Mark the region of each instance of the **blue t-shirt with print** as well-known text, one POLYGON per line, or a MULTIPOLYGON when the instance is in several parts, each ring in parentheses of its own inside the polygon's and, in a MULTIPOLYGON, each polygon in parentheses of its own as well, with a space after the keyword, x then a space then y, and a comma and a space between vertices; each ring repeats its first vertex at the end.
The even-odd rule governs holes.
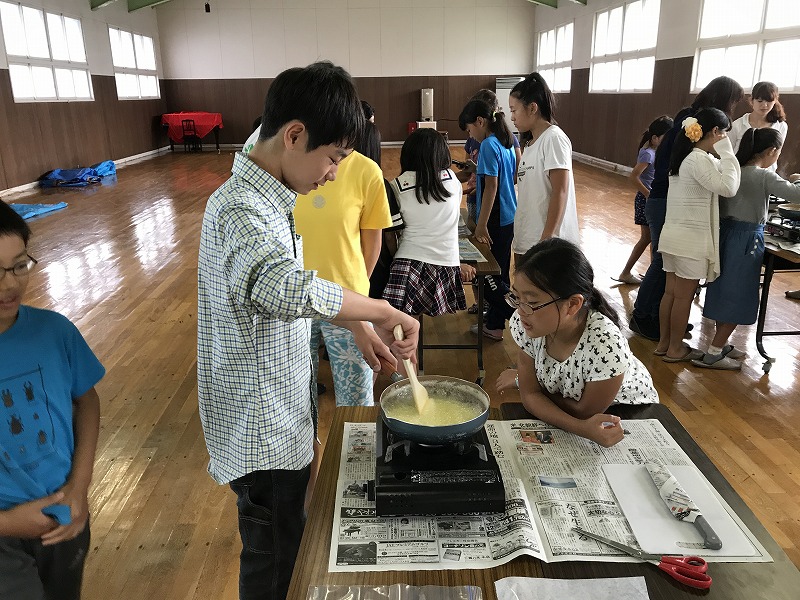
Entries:
MULTIPOLYGON (((516 168, 516 158, 513 148, 505 148, 495 135, 492 134, 481 142, 478 158, 477 172, 477 210, 480 215, 484 180, 484 176, 493 176, 498 178, 498 196, 495 200, 495 206, 499 204, 499 219, 501 227, 513 223, 517 205, 516 194, 514 188, 514 175, 516 168)), ((498 209, 493 207, 493 211, 498 209)))
POLYGON ((26 502, 44 497, 57 491, 65 484, 71 470, 74 451, 73 400, 88 392, 105 374, 105 370, 74 325, 61 314, 22 305, 15 324, 0 335, 0 441, 0 510, 5 510, 26 502))

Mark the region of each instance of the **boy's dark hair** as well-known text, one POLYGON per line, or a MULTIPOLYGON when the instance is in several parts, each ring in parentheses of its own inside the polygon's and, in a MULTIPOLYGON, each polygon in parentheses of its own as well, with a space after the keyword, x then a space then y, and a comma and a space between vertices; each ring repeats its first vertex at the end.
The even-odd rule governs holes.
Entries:
POLYGON ((611 307, 606 298, 593 284, 593 268, 586 257, 576 244, 560 238, 550 238, 536 244, 524 254, 514 272, 525 276, 538 288, 549 294, 554 298, 567 298, 577 293, 584 297, 586 306, 601 313, 612 321, 615 325, 619 326, 619 319, 615 310, 611 307))
POLYGON ((343 69, 326 61, 311 64, 304 68, 291 68, 278 75, 267 92, 259 140, 263 141, 276 135, 285 124, 293 120, 301 121, 308 130, 308 143, 306 151, 311 151, 323 145, 335 144, 344 148, 352 148, 360 138, 365 122, 362 108, 350 75, 343 69))
POLYGON ((381 137, 379 129, 371 122, 367 121, 360 137, 354 149, 363 155, 369 158, 381 166, 381 137))
POLYGON ((465 125, 475 123, 480 116, 489 122, 489 131, 494 134, 505 148, 513 148, 513 136, 504 118, 504 113, 494 108, 485 102, 480 100, 470 100, 462 111, 459 117, 459 125, 462 131, 467 130, 465 125))
POLYGON ((736 158, 742 166, 749 162, 754 156, 771 148, 781 149, 783 145, 783 136, 778 130, 770 128, 758 128, 760 129, 749 128, 742 136, 736 158))
POLYGON ((654 135, 658 137, 665 135, 674 125, 673 119, 667 115, 664 115, 654 120, 643 134, 641 139, 637 148, 637 152, 642 149, 645 145, 649 145, 652 136, 654 135))
POLYGON ((411 171, 416 172, 416 188, 415 192, 418 202, 430 204, 429 197, 441 203, 447 201, 448 197, 447 191, 441 179, 441 172, 449 168, 451 161, 451 156, 444 137, 437 131, 431 128, 422 128, 414 131, 406 140, 401 150, 400 163, 402 172, 411 171))
POLYGON ((751 97, 754 100, 774 101, 775 103, 771 111, 766 116, 766 121, 773 123, 786 121, 786 115, 783 107, 779 100, 779 89, 775 83, 763 81, 755 84, 752 90, 751 97))
POLYGON ((31 229, 21 216, 8 204, 4 201, 0 201, 0 237, 5 236, 17 236, 21 237, 26 247, 31 235, 31 229))
POLYGON ((495 110, 499 110, 499 104, 497 96, 495 92, 491 90, 486 88, 482 88, 471 97, 470 100, 480 100, 491 106, 495 110))
MULTIPOLYGON (((702 129, 703 138, 715 127, 725 131, 729 130, 731 126, 731 122, 727 114, 720 109, 708 107, 700 110, 694 115, 702 129)), ((695 143, 685 135, 685 131, 682 127, 682 124, 678 124, 681 126, 676 135, 670 160, 670 175, 678 175, 680 167, 684 159, 690 154, 694 147, 695 143)))

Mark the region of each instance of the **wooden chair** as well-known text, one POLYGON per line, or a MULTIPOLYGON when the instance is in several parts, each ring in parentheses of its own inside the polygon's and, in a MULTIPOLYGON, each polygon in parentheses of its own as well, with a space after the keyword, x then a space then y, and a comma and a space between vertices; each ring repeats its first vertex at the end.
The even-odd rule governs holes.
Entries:
POLYGON ((182 122, 182 128, 184 147, 185 151, 202 152, 202 143, 201 139, 197 134, 194 119, 184 119, 182 122))

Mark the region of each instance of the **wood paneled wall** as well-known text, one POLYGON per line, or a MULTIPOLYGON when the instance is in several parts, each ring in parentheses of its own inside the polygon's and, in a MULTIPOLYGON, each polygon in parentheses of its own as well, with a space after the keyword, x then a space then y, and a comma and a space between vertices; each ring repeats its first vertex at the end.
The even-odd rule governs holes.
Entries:
MULTIPOLYGON (((420 89, 434 88, 434 112, 439 130, 447 130, 451 138, 464 139, 465 134, 459 130, 457 119, 468 99, 480 88, 495 89, 495 76, 415 76, 411 77, 366 77, 354 78, 360 96, 371 104, 376 112, 376 121, 384 141, 403 141, 407 136, 407 122, 418 120, 420 112, 420 89)), ((235 79, 231 80, 166 80, 162 82, 162 92, 167 99, 168 111, 204 110, 222 113, 224 126, 219 135, 222 143, 242 144, 252 131, 252 123, 263 111, 263 101, 272 79, 235 79)))
MULTIPOLYGON (((643 132, 651 121, 662 114, 673 116, 683 107, 690 105, 695 95, 689 93, 693 63, 692 57, 655 61, 654 85, 652 93, 606 94, 589 93, 589 69, 572 69, 571 92, 557 95, 556 119, 570 138, 575 151, 623 165, 633 165, 636 159, 637 145, 643 132)), ((780 172, 786 174, 800 171, 800 129, 794 130, 792 116, 800 120, 800 96, 787 94, 780 98, 786 110, 789 127, 789 134, 779 162, 780 172)), ((747 101, 741 101, 734 111, 735 118, 751 110, 747 101)))
POLYGON ((92 82, 95 98, 94 102, 54 102, 14 103, 8 69, 0 69, 0 131, 4 140, 0 147, 0 190, 22 185, 36 180, 44 173, 55 168, 71 168, 84 167, 108 159, 119 159, 149 151, 167 144, 167 139, 160 127, 160 115, 167 109, 164 98, 157 100, 118 100, 114 77, 93 75, 92 82))

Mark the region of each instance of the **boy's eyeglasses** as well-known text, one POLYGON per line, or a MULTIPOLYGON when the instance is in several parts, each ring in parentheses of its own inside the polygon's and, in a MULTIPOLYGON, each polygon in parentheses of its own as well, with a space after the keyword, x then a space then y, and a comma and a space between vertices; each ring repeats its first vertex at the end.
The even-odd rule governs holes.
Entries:
POLYGON ((537 305, 521 301, 513 292, 509 292, 505 296, 506 303, 516 309, 522 314, 527 315, 531 315, 535 312, 565 298, 559 297, 545 303, 537 305))
POLYGON ((38 261, 29 255, 27 255, 27 260, 18 262, 10 268, 0 267, 0 281, 6 276, 6 273, 11 273, 17 277, 22 277, 28 275, 38 262, 38 261))

